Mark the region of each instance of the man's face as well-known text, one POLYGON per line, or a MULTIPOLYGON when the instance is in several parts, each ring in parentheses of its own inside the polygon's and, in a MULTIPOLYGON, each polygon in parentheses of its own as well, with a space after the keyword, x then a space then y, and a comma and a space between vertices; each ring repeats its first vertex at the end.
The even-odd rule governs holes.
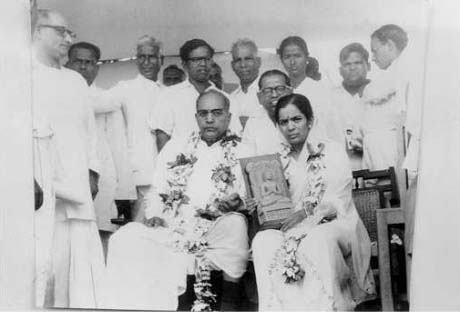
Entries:
POLYGON ((251 47, 247 46, 238 46, 232 55, 232 68, 242 84, 249 84, 253 82, 257 77, 259 73, 259 69, 261 65, 261 61, 259 57, 257 57, 255 51, 251 47))
POLYGON ((69 30, 67 22, 62 15, 54 12, 50 12, 48 19, 40 21, 37 27, 37 29, 34 35, 34 39, 48 56, 61 60, 65 58, 74 37, 73 32, 69 30))
POLYGON ((218 89, 222 89, 223 85, 223 80, 221 71, 220 67, 216 66, 212 66, 210 72, 209 76, 209 80, 210 80, 215 84, 218 89))
POLYGON ((369 63, 365 61, 365 60, 361 54, 357 52, 351 52, 347 58, 342 61, 340 68, 340 73, 343 79, 343 84, 350 86, 361 86, 366 80, 369 69, 369 63))
POLYGON ((158 73, 161 67, 161 58, 159 49, 148 45, 144 45, 137 48, 137 57, 136 62, 139 73, 149 80, 157 81, 158 73))
POLYGON ((67 64, 65 65, 69 68, 74 70, 78 72, 82 75, 89 85, 91 85, 95 79, 98 73, 99 66, 97 64, 97 60, 95 55, 93 51, 88 49, 80 48, 74 48, 71 53, 67 64))
POLYGON ((219 140, 226 132, 230 123, 231 115, 225 107, 225 102, 223 96, 215 93, 209 93, 202 97, 197 105, 197 111, 195 115, 201 134, 202 139, 209 144, 211 144, 219 140))
POLYGON ((292 88, 287 85, 284 76, 278 75, 272 75, 270 76, 264 77, 261 83, 261 88, 258 94, 259 102, 266 110, 270 116, 274 116, 275 107, 278 101, 281 97, 292 93, 292 88))
POLYGON ((184 67, 188 74, 189 79, 198 82, 203 83, 208 82, 212 63, 211 53, 206 46, 201 46, 191 51, 189 54, 188 60, 183 63, 184 67))
POLYGON ((391 51, 391 47, 389 43, 390 42, 385 43, 381 42, 381 41, 374 37, 372 38, 371 39, 371 45, 372 59, 377 65, 380 69, 387 69, 391 64, 393 60, 393 56, 391 51))
POLYGON ((184 75, 182 72, 176 69, 168 69, 170 70, 165 70, 163 73, 163 84, 167 86, 171 86, 179 83, 183 81, 184 75))

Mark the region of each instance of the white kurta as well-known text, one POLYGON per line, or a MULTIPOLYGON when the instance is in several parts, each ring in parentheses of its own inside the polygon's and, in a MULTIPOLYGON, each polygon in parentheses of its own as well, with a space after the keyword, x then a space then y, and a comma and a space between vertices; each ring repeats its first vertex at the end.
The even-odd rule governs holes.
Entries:
MULTIPOLYGON (((336 220, 311 228, 307 235, 300 244, 296 253, 298 262, 305 271, 305 276, 301 281, 290 284, 285 284, 280 272, 270 272, 276 252, 284 240, 282 232, 277 230, 268 230, 260 232, 256 235, 252 243, 253 255, 259 295, 259 310, 346 310, 353 309, 357 303, 374 293, 374 287, 372 273, 370 269, 370 242, 367 232, 356 211, 351 194, 352 180, 348 159, 341 146, 334 142, 328 142, 323 152, 325 167, 324 180, 326 184, 326 190, 322 202, 334 201, 338 204, 338 215, 336 220)), ((303 190, 308 178, 305 173, 308 154, 305 147, 297 161, 291 156, 286 170, 292 199, 295 204, 299 203, 303 190)), ((304 227, 309 227, 308 218, 284 234, 288 236, 292 232, 304 227)))
POLYGON ((345 149, 350 160, 351 168, 353 170, 358 170, 362 169, 362 153, 359 153, 347 147, 347 142, 349 139, 358 140, 362 140, 359 131, 359 126, 362 116, 364 106, 360 97, 359 94, 352 95, 344 89, 343 85, 339 85, 331 89, 331 95, 329 117, 333 121, 329 123, 326 132, 328 138, 335 141, 344 146, 345 149), (347 137, 346 130, 352 130, 351 137, 347 137))
POLYGON ((323 139, 327 137, 326 129, 329 127, 331 122, 333 122, 330 118, 330 89, 325 82, 321 81, 316 81, 310 78, 306 77, 300 84, 297 88, 294 89, 293 93, 297 93, 306 96, 309 100, 312 107, 314 118, 314 125, 313 130, 310 136, 320 139, 323 139))
POLYGON ((161 84, 147 79, 140 74, 136 78, 126 81, 121 81, 109 91, 110 95, 120 101, 126 118, 128 138, 128 145, 130 157, 130 164, 132 168, 134 176, 133 177, 135 185, 149 185, 151 182, 151 177, 154 173, 155 161, 157 154, 156 138, 151 132, 148 121, 150 114, 157 109, 158 99, 162 90, 161 84))
MULTIPOLYGON (((161 130, 173 138, 184 138, 189 136, 193 131, 197 131, 198 128, 195 116, 196 110, 196 103, 199 93, 188 79, 180 83, 169 87, 164 91, 160 97, 158 109, 153 112, 150 119, 150 125, 152 130, 161 130)), ((240 133, 241 127, 238 117, 238 112, 233 113, 232 102, 230 105, 230 112, 232 112, 232 118, 230 124, 230 128, 236 133, 240 133)), ((229 97, 226 93, 218 89, 211 83, 210 87, 206 90, 214 89, 224 94, 229 97)))
POLYGON ((260 155, 275 154, 279 152, 279 149, 282 142, 285 142, 285 140, 278 128, 272 121, 269 117, 265 111, 264 113, 256 117, 250 117, 247 122, 243 132, 242 138, 243 142, 254 145, 256 155, 260 155))
POLYGON ((54 240, 52 250, 54 293, 54 306, 59 307, 90 308, 97 307, 97 294, 100 280, 99 275, 103 269, 103 260, 102 247, 95 221, 95 213, 90 191, 89 180, 89 168, 98 172, 98 165, 96 151, 96 132, 94 116, 89 104, 88 93, 88 87, 83 79, 78 73, 64 68, 58 69, 45 66, 35 61, 33 69, 33 91, 34 107, 46 117, 52 127, 60 166, 62 170, 58 183, 67 182, 79 203, 60 199, 56 200, 56 215, 54 240))
POLYGON ((241 85, 231 93, 230 97, 231 97, 233 108, 232 106, 232 111, 239 116, 256 117, 260 115, 265 113, 263 106, 259 102, 257 94, 259 90, 258 85, 259 77, 249 85, 246 94, 242 89, 241 85))
MULTIPOLYGON (((174 249, 171 245, 175 237, 171 230, 173 222, 182 220, 187 224, 195 221, 194 212, 197 207, 204 208, 209 201, 214 187, 211 180, 212 170, 223 158, 223 149, 218 142, 209 147, 201 140, 195 154, 198 159, 188 180, 186 192, 190 199, 189 204, 182 206, 178 216, 174 217, 171 213, 164 212, 159 193, 166 192, 167 163, 175 160, 178 155, 188 147, 186 139, 171 139, 160 153, 151 192, 147 197, 146 218, 157 216, 165 219, 168 226, 151 228, 135 222, 129 224, 123 227, 111 237, 107 262, 107 283, 104 307, 122 309, 176 310, 178 304, 177 297, 185 291, 187 274, 194 274, 194 257, 188 254, 174 249)), ((222 270, 231 277, 238 278, 245 272, 248 255, 248 241, 246 220, 241 214, 231 213, 218 218, 205 236, 210 248, 204 253, 215 269, 222 270)), ((238 166, 233 170, 236 177, 235 185, 229 192, 237 192, 244 197, 244 184, 241 174, 241 170, 238 166)), ((237 157, 247 157, 252 155, 252 149, 248 146, 240 144, 237 149, 237 157)))

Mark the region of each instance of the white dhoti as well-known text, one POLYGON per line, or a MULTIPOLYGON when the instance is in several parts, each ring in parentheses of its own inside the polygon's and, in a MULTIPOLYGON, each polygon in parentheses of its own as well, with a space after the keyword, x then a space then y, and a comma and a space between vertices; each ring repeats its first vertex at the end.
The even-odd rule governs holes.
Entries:
POLYGON ((252 245, 253 255, 259 298, 259 310, 335 310, 353 310, 357 302, 353 299, 360 296, 353 293, 358 290, 351 262, 352 240, 354 236, 348 223, 337 220, 314 227, 301 242, 298 247, 296 254, 297 262, 306 273, 302 280, 287 284, 280 272, 276 271, 273 266, 276 252, 284 242, 284 233, 277 230, 268 230, 260 232, 255 236, 252 245))
MULTIPOLYGON (((195 262, 194 256, 178 251, 171 246, 171 230, 164 227, 147 227, 141 223, 131 222, 119 230, 110 238, 107 264, 105 290, 102 308, 164 310, 176 310, 178 305, 178 298, 186 289, 187 274, 194 274, 195 262)), ((240 278, 245 273, 248 256, 248 247, 247 226, 245 217, 237 213, 231 213, 217 219, 211 228, 204 236, 209 245, 205 255, 214 269, 223 271, 233 278, 240 278)))
MULTIPOLYGON (((58 215, 55 225, 53 252, 54 299, 54 307, 91 308, 99 308, 98 297, 101 290, 101 285, 104 269, 104 261, 101 243, 96 222, 92 220, 64 219, 58 215)), ((59 215, 59 209, 55 212, 59 215)))

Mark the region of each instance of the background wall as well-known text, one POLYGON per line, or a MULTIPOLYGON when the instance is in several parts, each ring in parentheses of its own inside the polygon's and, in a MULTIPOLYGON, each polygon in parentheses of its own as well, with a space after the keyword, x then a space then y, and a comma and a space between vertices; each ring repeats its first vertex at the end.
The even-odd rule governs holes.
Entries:
MULTIPOLYGON (((164 42, 164 53, 168 56, 177 56, 180 46, 187 40, 194 38, 203 38, 215 47, 216 51, 228 51, 236 38, 249 37, 256 41, 260 49, 270 52, 263 53, 263 69, 282 68, 274 52, 282 39, 289 35, 300 35, 307 41, 311 55, 319 60, 322 73, 333 84, 340 82, 338 71, 338 53, 343 46, 351 42, 357 41, 369 48, 370 34, 381 25, 388 23, 396 23, 408 31, 410 39, 409 49, 417 66, 423 63, 421 52, 424 48, 424 39, 426 24, 426 1, 414 0, 354 0, 350 1, 336 0, 231 0, 226 1, 204 0, 78 0, 38 0, 38 7, 57 9, 67 17, 72 28, 78 35, 77 40, 83 40, 95 43, 101 47, 103 59, 131 57, 134 53, 135 42, 142 34, 151 34, 164 42)), ((131 62, 103 65, 96 84, 104 88, 110 87, 118 80, 133 77, 136 73, 136 69, 131 62)), ((223 69, 224 81, 232 83, 238 81, 230 66, 230 56, 226 54, 218 54, 216 60, 223 69)), ((166 57, 167 64, 174 63, 180 64, 177 57, 166 57)))

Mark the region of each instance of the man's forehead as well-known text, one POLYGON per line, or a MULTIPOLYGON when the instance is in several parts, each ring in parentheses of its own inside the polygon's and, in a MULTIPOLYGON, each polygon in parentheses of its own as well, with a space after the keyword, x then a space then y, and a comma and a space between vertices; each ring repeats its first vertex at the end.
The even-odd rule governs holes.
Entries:
POLYGON ((353 51, 349 53, 348 57, 344 59, 343 63, 353 62, 360 61, 364 61, 364 57, 361 53, 354 51, 353 51))
POLYGON ((206 56, 210 56, 210 50, 205 46, 200 46, 194 49, 195 50, 190 51, 189 55, 190 59, 191 57, 206 56))
POLYGON ((70 56, 73 59, 78 59, 91 60, 96 59, 95 53, 91 50, 90 49, 77 47, 78 48, 75 48, 71 51, 70 56))
POLYGON ((57 12, 52 11, 50 12, 49 12, 48 16, 39 20, 39 24, 45 24, 57 26, 62 26, 67 27, 68 25, 67 20, 61 14, 57 12))
POLYGON ((281 75, 275 74, 276 75, 272 75, 264 77, 261 83, 262 87, 262 89, 266 87, 277 86, 286 86, 286 82, 285 77, 281 75))
POLYGON ((215 93, 211 93, 203 95, 200 99, 197 105, 197 110, 201 110, 204 109, 208 110, 215 109, 223 109, 225 106, 225 102, 224 95, 218 94, 217 92, 215 93))
POLYGON ((159 53, 159 49, 158 47, 154 47, 150 45, 144 44, 146 45, 141 45, 137 47, 137 52, 143 54, 157 55, 159 53))
POLYGON ((246 56, 254 56, 256 55, 256 51, 255 50, 252 46, 246 45, 241 45, 236 47, 232 56, 235 58, 243 55, 246 56))

